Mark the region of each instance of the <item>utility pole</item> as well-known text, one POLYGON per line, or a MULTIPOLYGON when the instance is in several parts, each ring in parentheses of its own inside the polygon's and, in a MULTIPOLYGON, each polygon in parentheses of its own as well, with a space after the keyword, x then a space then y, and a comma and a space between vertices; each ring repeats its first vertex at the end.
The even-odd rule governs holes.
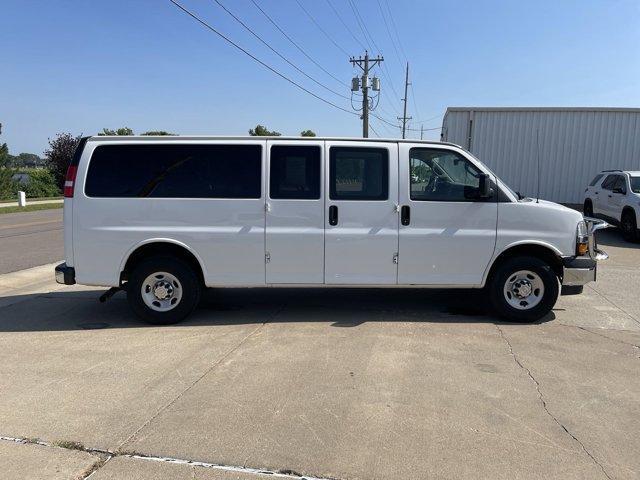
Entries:
POLYGON ((407 102, 409 81, 409 65, 407 61, 406 72, 405 86, 404 95, 403 101, 404 105, 403 117, 396 117, 402 121, 402 138, 405 139, 406 128, 406 124, 408 120, 412 119, 412 117, 407 117, 407 102))
POLYGON ((423 140, 424 125, 422 123, 421 128, 420 139, 423 140))
POLYGON ((362 103, 363 137, 364 138, 368 138, 369 124, 369 113, 370 109, 368 92, 370 87, 375 91, 380 91, 380 83, 378 78, 374 77, 372 85, 370 85, 369 78, 369 73, 370 69, 384 61, 384 57, 378 56, 370 60, 367 50, 365 54, 364 58, 360 57, 359 58, 351 57, 350 61, 354 66, 357 65, 363 70, 363 74, 361 78, 355 77, 352 81, 352 91, 357 91, 361 88, 363 96, 362 103))

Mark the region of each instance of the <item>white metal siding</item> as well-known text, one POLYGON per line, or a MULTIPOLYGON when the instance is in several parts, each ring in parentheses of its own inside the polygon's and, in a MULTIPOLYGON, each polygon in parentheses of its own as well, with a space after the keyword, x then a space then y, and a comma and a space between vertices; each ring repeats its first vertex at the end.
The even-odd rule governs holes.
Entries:
POLYGON ((535 196, 538 182, 537 165, 538 155, 540 160, 540 198, 565 203, 581 203, 584 190, 595 174, 604 169, 640 170, 640 109, 491 109, 448 109, 443 122, 443 140, 461 145, 494 170, 509 186, 527 196, 535 196), (471 128, 471 141, 469 146, 469 128, 471 128))

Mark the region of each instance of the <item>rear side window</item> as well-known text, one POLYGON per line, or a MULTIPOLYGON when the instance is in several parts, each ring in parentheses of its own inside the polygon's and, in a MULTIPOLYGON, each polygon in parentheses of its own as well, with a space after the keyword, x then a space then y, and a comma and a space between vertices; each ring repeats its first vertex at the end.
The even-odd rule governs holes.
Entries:
POLYGON ((330 199, 335 200, 387 200, 389 185, 389 165, 388 150, 379 148, 339 147, 330 147, 330 199))
POLYGON ((589 186, 595 186, 598 181, 605 175, 602 174, 597 174, 589 184, 589 186))
POLYGON ((320 172, 321 152, 319 146, 272 146, 270 150, 270 199, 320 199, 320 172))
POLYGON ((85 188, 86 195, 92 197, 211 198, 261 198, 261 145, 251 145, 129 144, 131 145, 101 145, 94 150, 89 166, 85 188))

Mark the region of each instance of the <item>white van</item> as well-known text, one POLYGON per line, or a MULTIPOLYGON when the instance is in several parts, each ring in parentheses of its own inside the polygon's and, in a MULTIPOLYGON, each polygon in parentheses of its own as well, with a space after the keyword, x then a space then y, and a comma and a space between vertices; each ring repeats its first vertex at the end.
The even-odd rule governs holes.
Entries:
POLYGON ((456 145, 422 141, 319 138, 253 137, 90 137, 82 140, 73 158, 65 183, 64 226, 65 262, 55 268, 58 283, 112 287, 104 298, 123 288, 134 312, 150 323, 167 324, 182 320, 196 308, 203 287, 359 287, 484 288, 499 314, 515 321, 533 321, 550 312, 560 294, 579 294, 586 283, 595 280, 597 261, 607 256, 596 248, 593 232, 607 224, 584 219, 578 212, 551 202, 521 199, 476 158, 456 145))

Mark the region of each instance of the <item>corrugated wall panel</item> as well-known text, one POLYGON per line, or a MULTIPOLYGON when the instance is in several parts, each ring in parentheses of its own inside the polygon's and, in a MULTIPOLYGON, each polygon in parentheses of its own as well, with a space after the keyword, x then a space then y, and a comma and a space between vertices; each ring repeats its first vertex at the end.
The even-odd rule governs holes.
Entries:
POLYGON ((468 144, 469 119, 473 117, 471 152, 490 167, 511 187, 527 196, 536 196, 538 181, 538 156, 540 163, 540 198, 565 203, 581 203, 584 189, 596 173, 605 169, 640 170, 640 110, 568 109, 488 109, 469 109, 465 110, 455 109, 448 111, 443 121, 443 140, 461 145, 466 148, 468 144))

